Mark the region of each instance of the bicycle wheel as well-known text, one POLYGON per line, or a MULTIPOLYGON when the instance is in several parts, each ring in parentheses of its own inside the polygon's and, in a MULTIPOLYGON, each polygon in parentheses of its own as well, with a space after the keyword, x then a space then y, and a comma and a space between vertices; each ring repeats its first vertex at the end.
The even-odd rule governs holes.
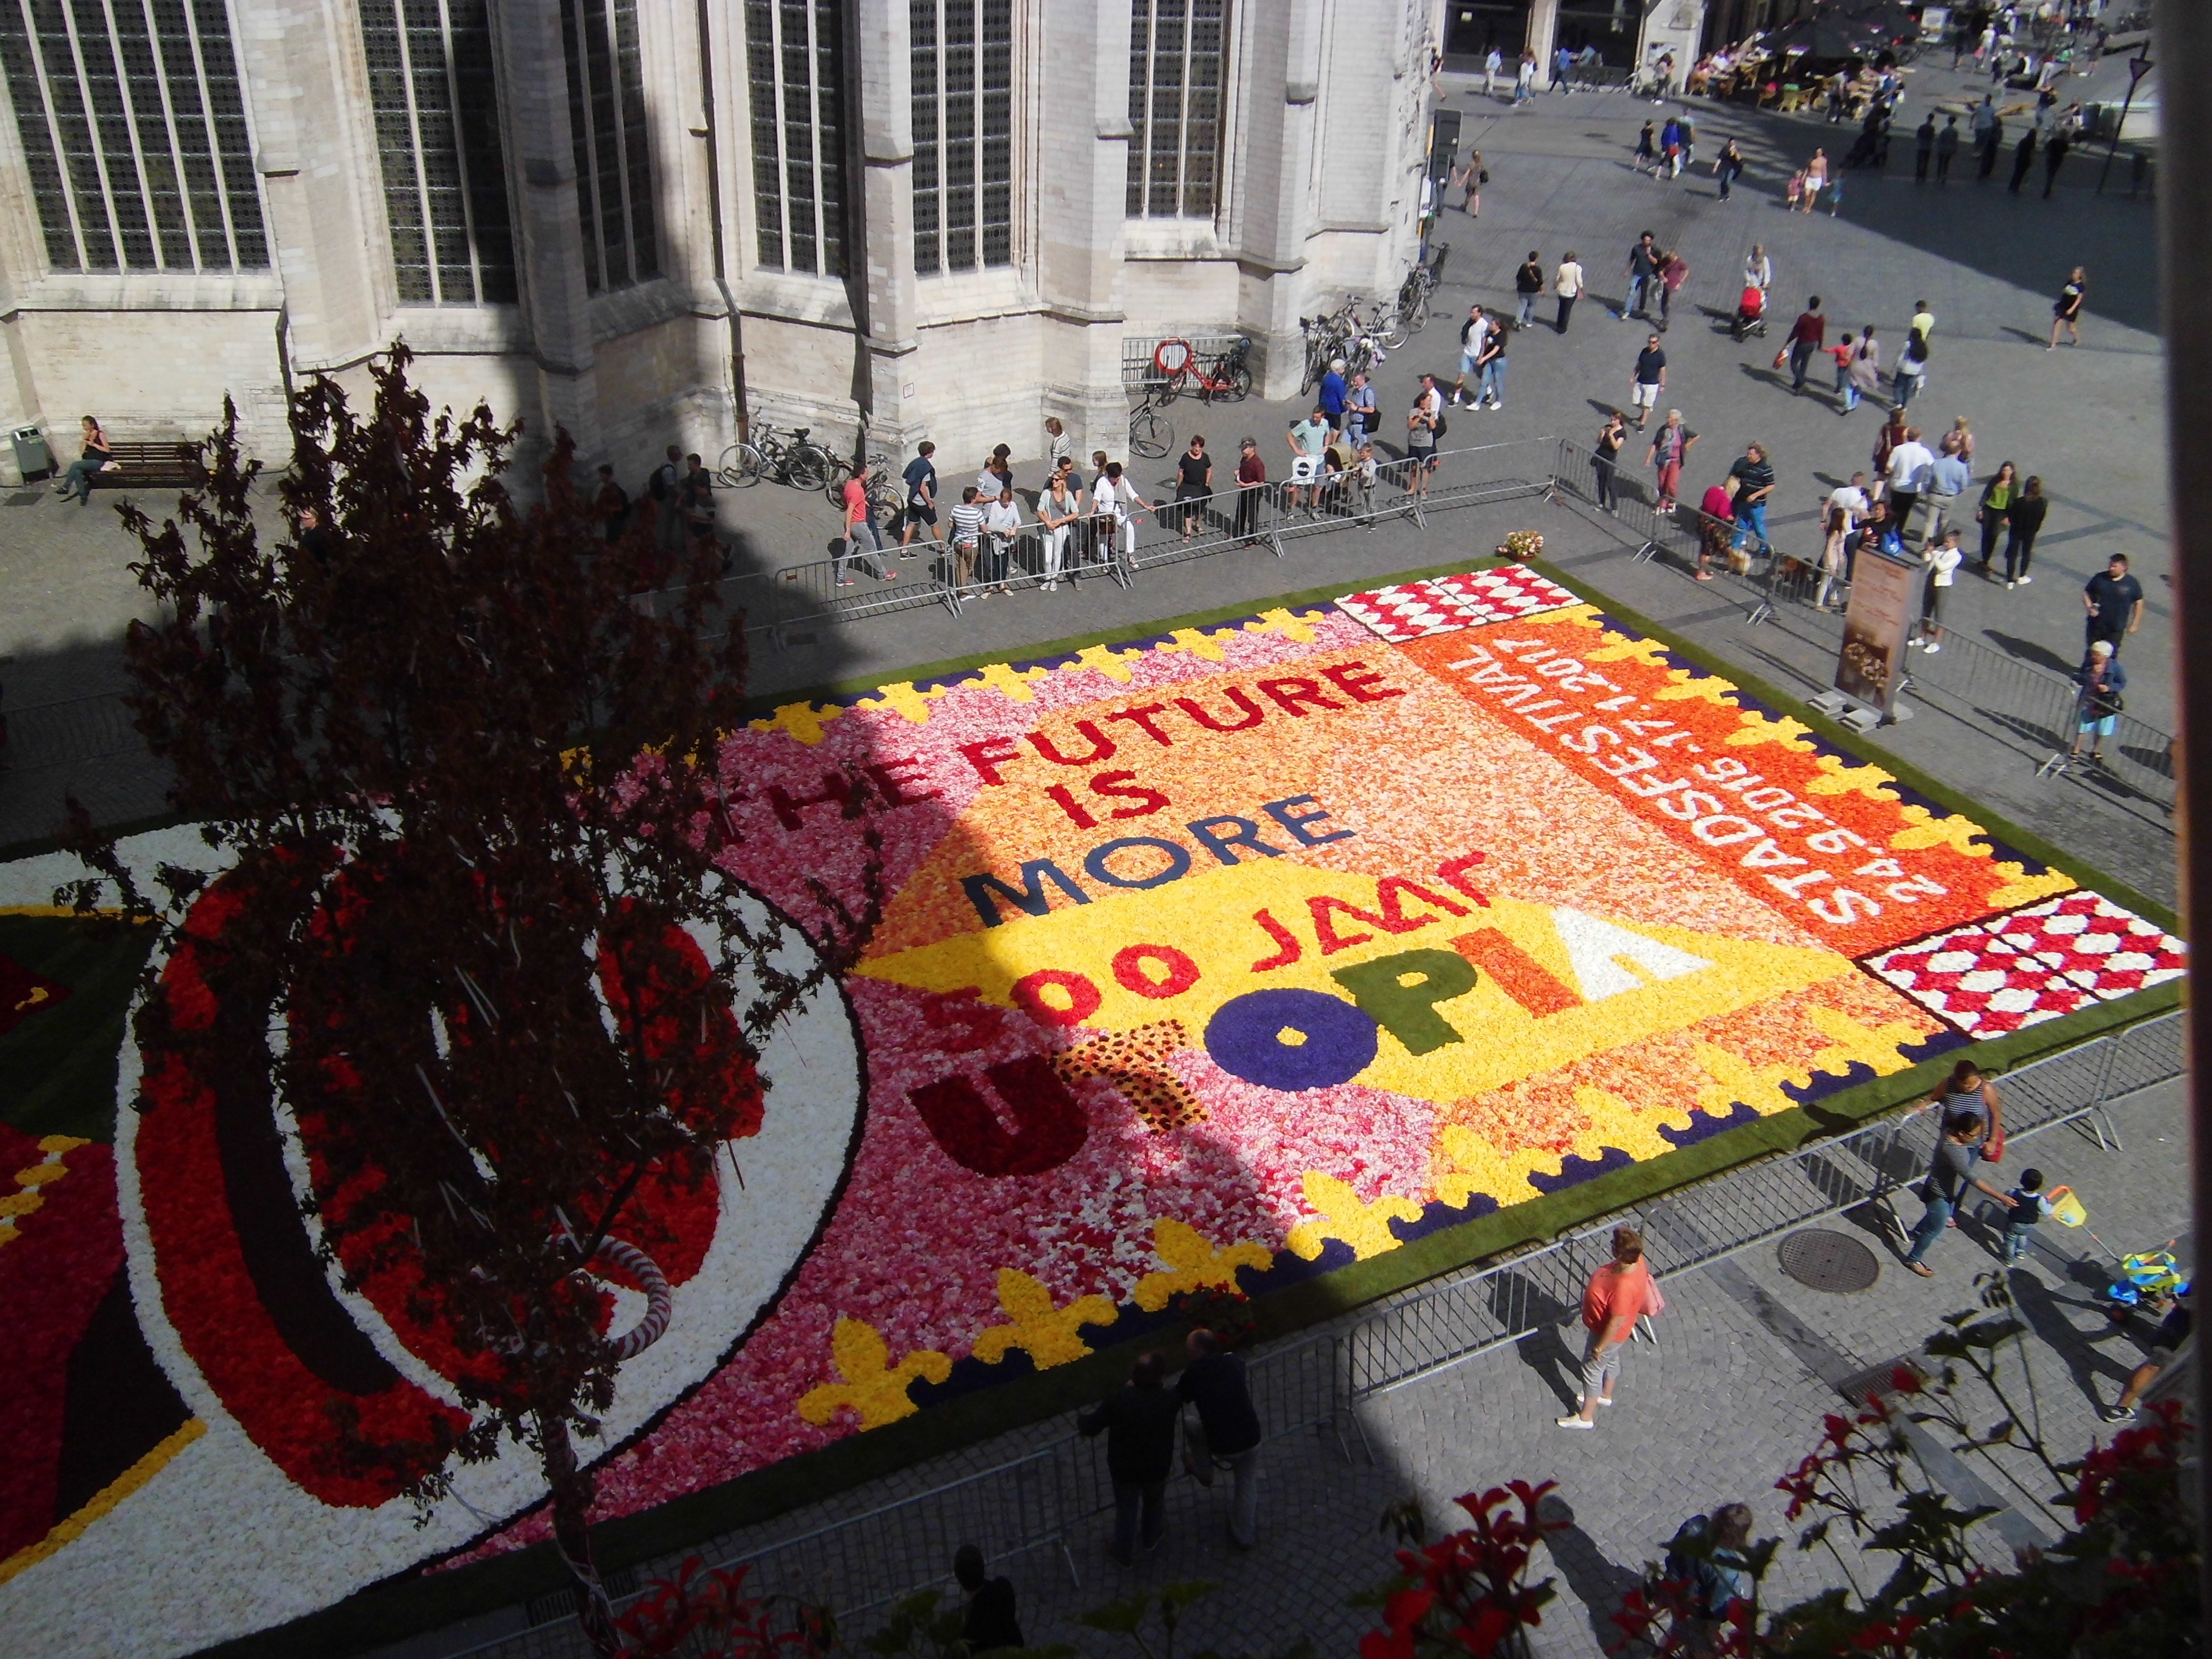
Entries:
POLYGON ((851 464, 831 452, 823 451, 827 459, 822 487, 826 497, 833 503, 842 503, 844 483, 854 476, 854 470, 851 464))
POLYGON ((1401 321, 1405 332, 1409 335, 1420 331, 1430 319, 1428 298, 1426 292, 1418 288, 1401 307, 1401 321))
POLYGON ((1399 317, 1394 313, 1386 313, 1379 318, 1373 331, 1377 343, 1386 350, 1396 349, 1404 345, 1407 333, 1399 317))
POLYGON ((716 482, 726 488, 748 487, 758 482, 763 465, 761 453, 751 443, 741 441, 731 444, 724 452, 715 473, 716 482))
POLYGON ((794 487, 808 490, 823 489, 836 460, 829 452, 811 444, 793 446, 785 459, 781 476, 782 481, 794 487))
POLYGON ((1129 435, 1129 447, 1133 454, 1148 459, 1164 458, 1174 444, 1174 433, 1170 424, 1148 404, 1141 406, 1132 415, 1129 435))
POLYGON ((1253 384, 1250 368, 1245 362, 1238 361, 1226 365, 1214 390, 1214 397, 1221 401, 1236 402, 1242 401, 1250 394, 1253 384))

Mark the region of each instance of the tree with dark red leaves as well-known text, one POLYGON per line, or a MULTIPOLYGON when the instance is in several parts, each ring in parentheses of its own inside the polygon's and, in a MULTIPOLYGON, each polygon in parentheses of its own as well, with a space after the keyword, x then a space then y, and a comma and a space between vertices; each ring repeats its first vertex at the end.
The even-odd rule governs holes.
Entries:
POLYGON ((520 428, 429 410, 399 349, 377 365, 366 413, 320 379, 293 403, 294 463, 276 485, 294 538, 264 549, 247 507, 258 466, 240 459, 233 413, 205 447, 206 480, 163 525, 122 509, 144 553, 136 569, 162 620, 134 627, 128 645, 132 707, 151 750, 174 769, 174 803, 231 866, 213 884, 165 866, 149 896, 71 805, 82 852, 104 876, 71 890, 82 908, 115 883, 126 908, 167 929, 170 962, 189 951, 197 1013, 188 1019, 151 970, 136 1024, 148 1079, 138 1109, 160 1110, 159 1081, 183 1066, 252 1097, 264 1123, 289 1116, 310 1164, 308 1211, 345 1284, 448 1349, 450 1381, 466 1407, 408 1436, 337 1422, 327 1455, 435 1504, 458 1466, 525 1447, 548 1479, 555 1534, 596 1649, 623 1650, 586 1525, 594 1490, 576 1442, 597 1437, 625 1362, 659 1337, 669 1317, 667 1215, 712 1197, 718 1156, 762 1122, 757 1046, 773 1022, 853 958, 881 906, 872 848, 864 915, 817 890, 828 923, 799 973, 785 925, 714 866, 728 830, 714 759, 720 737, 741 719, 743 626, 715 611, 718 550, 707 542, 665 594, 649 524, 611 544, 571 479, 573 445, 558 434, 538 506, 519 506, 504 483, 520 428), (628 1332, 611 1329, 611 1284, 645 1292, 647 1311, 628 1332))

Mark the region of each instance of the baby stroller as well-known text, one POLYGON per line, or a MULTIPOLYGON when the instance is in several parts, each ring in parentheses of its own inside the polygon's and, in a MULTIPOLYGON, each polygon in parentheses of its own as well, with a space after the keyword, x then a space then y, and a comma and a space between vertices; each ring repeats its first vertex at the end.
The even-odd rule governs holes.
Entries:
POLYGON ((1747 285, 1742 290, 1733 326, 1733 337, 1739 343, 1753 335, 1765 338, 1767 330, 1765 306, 1765 297, 1764 291, 1756 286, 1747 285))

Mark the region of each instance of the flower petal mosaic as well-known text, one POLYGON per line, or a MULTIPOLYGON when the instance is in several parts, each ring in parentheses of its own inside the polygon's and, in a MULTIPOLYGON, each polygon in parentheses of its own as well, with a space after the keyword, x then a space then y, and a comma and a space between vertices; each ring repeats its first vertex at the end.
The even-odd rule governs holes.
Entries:
MULTIPOLYGON (((596 1458, 600 1518, 627 1515, 1060 1364, 1163 1324, 1182 1292, 1267 1290, 1385 1255, 1437 1229, 1531 1200, 2002 1032, 2137 993, 2182 973, 2181 943, 1524 568, 1512 566, 778 711, 726 739, 727 878, 819 938, 824 893, 854 902, 876 865, 885 910, 858 967, 787 1020, 760 1059, 767 1091, 757 1132, 734 1143, 719 1198, 654 1218, 676 1265, 667 1334, 626 1367, 596 1458)), ((396 1488, 347 1467, 337 1424, 379 1421, 398 1434, 458 1413, 447 1350, 396 1294, 343 1285, 297 1210, 313 1138, 191 1076, 148 1074, 126 1042, 110 1138, 0 1132, 0 1304, 16 1347, 0 1390, 0 1622, 40 1654, 179 1653, 291 1619, 397 1573, 445 1568, 543 1538, 542 1481, 520 1456, 465 1470, 424 1526, 396 1488)), ((71 990, 0 957, 1 1021, 50 1019, 71 990)), ((180 1018, 191 1012, 189 951, 161 969, 180 1018)), ((12 873, 9 896, 51 882, 45 865, 12 873)), ((616 1288, 614 1325, 627 1329, 643 1298, 616 1288)))

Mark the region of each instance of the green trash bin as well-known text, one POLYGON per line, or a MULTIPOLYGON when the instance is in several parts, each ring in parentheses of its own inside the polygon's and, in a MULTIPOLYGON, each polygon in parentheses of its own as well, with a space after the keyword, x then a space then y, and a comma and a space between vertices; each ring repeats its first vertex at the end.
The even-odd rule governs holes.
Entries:
POLYGON ((10 434, 14 459, 21 481, 27 483, 39 477, 52 475, 56 469, 52 455, 43 435, 34 425, 13 430, 10 434))

